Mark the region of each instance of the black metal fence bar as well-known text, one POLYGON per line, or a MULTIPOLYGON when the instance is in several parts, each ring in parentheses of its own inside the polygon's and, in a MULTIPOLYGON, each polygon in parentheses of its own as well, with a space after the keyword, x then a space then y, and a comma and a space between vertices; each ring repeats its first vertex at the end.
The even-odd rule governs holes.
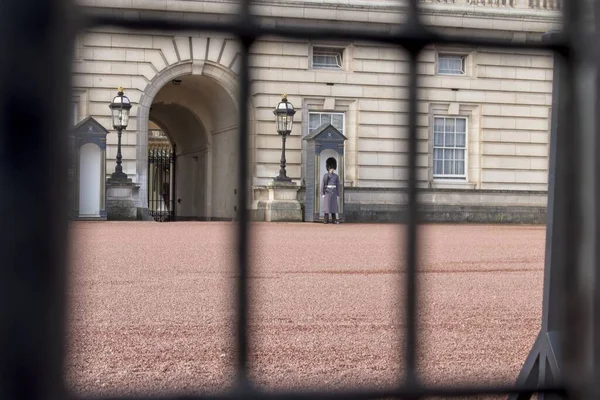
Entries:
POLYGON ((589 155, 582 147, 592 145, 589 135, 590 113, 586 111, 586 104, 591 102, 591 98, 583 99, 585 85, 593 87, 592 82, 584 82, 589 62, 590 49, 582 47, 590 27, 585 18, 584 1, 569 1, 564 3, 564 33, 569 48, 566 55, 564 83, 560 88, 560 116, 565 122, 559 129, 557 161, 561 166, 557 172, 557 189, 562 192, 562 201, 558 212, 565 216, 564 246, 560 261, 563 266, 563 290, 564 314, 561 343, 563 360, 562 377, 569 390, 571 398, 579 399, 590 398, 590 359, 592 355, 590 317, 591 300, 589 288, 586 282, 590 282, 589 268, 594 267, 593 260, 588 258, 590 251, 587 245, 590 239, 586 234, 588 226, 593 214, 586 215, 589 209, 586 205, 586 200, 593 200, 593 187, 589 187, 583 176, 588 172, 582 169, 588 167, 589 155))
POLYGON ((241 4, 238 23, 240 28, 239 37, 242 45, 240 57, 240 72, 239 76, 240 88, 238 104, 239 110, 239 132, 238 191, 239 195, 238 208, 239 212, 238 239, 238 271, 239 275, 237 283, 237 311, 238 315, 236 331, 237 333, 238 389, 242 391, 249 386, 248 375, 249 331, 248 327, 249 313, 248 270, 249 266, 248 255, 248 241, 249 229, 247 203, 249 189, 248 184, 249 149, 248 142, 248 104, 250 97, 249 55, 250 47, 255 39, 253 32, 252 21, 250 17, 250 0, 241 0, 241 4))
POLYGON ((4 55, 0 61, 0 185, 2 192, 0 199, 0 214, 2 222, 0 233, 0 399, 57 399, 65 397, 63 360, 66 275, 67 213, 67 170, 68 166, 67 133, 70 127, 69 114, 72 48, 67 28, 70 15, 67 1, 51 0, 2 1, 0 16, 0 52, 4 55))

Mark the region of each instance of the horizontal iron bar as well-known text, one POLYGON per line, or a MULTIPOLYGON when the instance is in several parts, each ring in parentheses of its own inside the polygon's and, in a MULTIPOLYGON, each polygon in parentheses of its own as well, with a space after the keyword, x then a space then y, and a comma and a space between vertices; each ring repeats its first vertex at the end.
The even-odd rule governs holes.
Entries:
POLYGON ((451 44, 498 47, 510 49, 542 49, 563 52, 568 48, 567 43, 562 36, 546 43, 520 43, 501 39, 454 35, 440 35, 430 31, 423 26, 415 25, 389 33, 377 32, 367 30, 341 29, 322 27, 317 28, 300 26, 266 27, 248 22, 241 24, 236 21, 227 22, 197 21, 174 21, 166 19, 154 18, 135 19, 127 17, 117 17, 109 14, 105 15, 98 13, 87 15, 83 14, 83 23, 79 26, 83 30, 99 26, 114 26, 139 30, 155 30, 178 31, 186 30, 215 32, 233 34, 240 36, 256 38, 264 36, 275 36, 302 39, 308 39, 324 37, 340 40, 355 40, 393 44, 408 47, 413 47, 415 43, 430 44, 451 44))
POLYGON ((567 391, 563 386, 501 386, 479 387, 434 387, 421 386, 417 387, 403 387, 396 389, 361 389, 342 391, 329 391, 277 392, 264 392, 256 389, 243 392, 231 392, 220 395, 193 396, 177 395, 179 396, 151 397, 87 397, 86 400, 140 400, 144 399, 161 400, 256 400, 362 400, 392 398, 441 397, 462 397, 488 395, 486 396, 533 393, 556 394, 566 397, 567 391))

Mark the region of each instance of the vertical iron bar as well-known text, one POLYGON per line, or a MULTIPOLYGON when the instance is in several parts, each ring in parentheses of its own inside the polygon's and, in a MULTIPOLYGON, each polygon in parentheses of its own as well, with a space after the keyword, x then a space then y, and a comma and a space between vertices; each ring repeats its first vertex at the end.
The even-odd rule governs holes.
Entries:
POLYGON ((0 63, 0 187, 4 188, 0 201, 0 215, 3 225, 0 235, 0 399, 59 399, 68 397, 64 386, 64 356, 67 223, 67 176, 68 170, 67 135, 72 126, 69 116, 71 69, 74 35, 68 30, 71 25, 69 0, 22 0, 3 2, 0 17, 0 52, 6 55, 0 63))
POLYGON ((249 146, 248 133, 248 102, 250 94, 249 57, 249 51, 253 41, 253 37, 249 36, 252 31, 252 27, 250 11, 250 0, 241 0, 239 17, 240 25, 246 28, 240 36, 241 45, 239 83, 240 87, 238 103, 239 108, 238 187, 238 209, 239 213, 238 232, 238 268, 239 276, 237 284, 237 368, 238 387, 243 388, 248 384, 248 353, 249 331, 248 326, 249 312, 248 270, 249 266, 248 253, 248 239, 249 229, 247 203, 248 193, 248 164, 249 160, 248 153, 249 146))
POLYGON ((407 240, 406 244, 407 260, 407 271, 405 284, 406 296, 406 342, 405 346, 406 368, 406 385, 412 385, 417 383, 416 365, 417 349, 417 323, 416 319, 417 311, 417 264, 417 223, 418 219, 416 166, 417 152, 417 137, 416 133, 417 115, 417 63, 418 53, 410 49, 409 82, 409 124, 408 147, 408 193, 407 216, 407 240))
POLYGON ((584 20, 583 0, 572 0, 564 3, 564 31, 570 50, 565 67, 566 84, 561 89, 561 113, 565 112, 566 123, 560 127, 559 138, 559 146, 561 150, 557 155, 557 162, 564 163, 565 168, 559 170, 556 178, 564 192, 565 201, 560 210, 566 217, 564 236, 565 248, 563 263, 564 305, 564 324, 562 341, 564 368, 563 376, 570 392, 568 398, 583 399, 589 395, 591 350, 591 291, 593 260, 589 256, 593 252, 589 226, 594 217, 593 213, 589 213, 594 207, 588 203, 593 196, 593 182, 588 174, 593 166, 590 162, 590 154, 584 147, 593 148, 586 141, 593 132, 592 111, 588 101, 582 98, 588 91, 593 92, 593 84, 588 80, 590 69, 585 59, 589 49, 583 47, 587 24, 584 20))

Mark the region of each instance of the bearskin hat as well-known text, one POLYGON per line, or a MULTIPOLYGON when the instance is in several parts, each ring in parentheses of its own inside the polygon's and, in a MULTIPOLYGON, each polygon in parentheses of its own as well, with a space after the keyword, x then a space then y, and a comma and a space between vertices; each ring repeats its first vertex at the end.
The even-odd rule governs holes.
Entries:
POLYGON ((335 158, 331 157, 326 160, 326 169, 328 170, 332 168, 335 170, 337 170, 337 162, 335 158))

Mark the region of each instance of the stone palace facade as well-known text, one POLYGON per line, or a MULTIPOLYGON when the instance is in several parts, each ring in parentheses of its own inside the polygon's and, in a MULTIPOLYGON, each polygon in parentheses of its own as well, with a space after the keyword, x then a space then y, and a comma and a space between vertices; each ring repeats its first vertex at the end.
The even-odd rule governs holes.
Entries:
MULTIPOLYGON (((118 139, 111 123, 109 105, 121 85, 133 104, 129 125, 122 135, 123 169, 137 186, 137 206, 155 216, 165 209, 181 220, 231 220, 237 216, 237 102, 238 46, 234 38, 208 32, 136 32, 107 27, 85 32, 78 37, 74 59, 73 106, 76 124, 90 117, 108 130, 102 175, 107 178, 114 170, 118 139)), ((491 221, 544 222, 547 193, 548 145, 552 90, 552 54, 541 51, 522 51, 430 45, 422 53, 419 61, 418 144, 418 176, 422 203, 428 219, 439 221, 491 221)), ((251 48, 250 157, 250 210, 254 220, 264 220, 269 196, 268 187, 280 170, 281 140, 276 131, 273 110, 285 92, 297 111, 291 136, 287 139, 287 173, 300 188, 296 198, 303 205, 306 191, 307 158, 304 137, 328 122, 346 137, 343 162, 344 208, 347 221, 395 221, 405 202, 407 178, 408 55, 396 48, 361 42, 309 41, 264 37, 251 48)), ((558 0, 422 0, 423 21, 436 30, 465 35, 499 37, 516 41, 540 42, 543 33, 562 26, 558 0)), ((401 1, 381 0, 259 0, 252 9, 264 24, 338 25, 385 31, 404 16, 401 1)), ((101 11, 138 18, 161 16, 185 19, 203 18, 222 20, 234 16, 238 2, 223 0, 79 0, 79 4, 89 12, 101 11)), ((90 186, 81 178, 79 199, 90 186)), ((317 166, 317 175, 322 176, 323 166, 317 166)))

